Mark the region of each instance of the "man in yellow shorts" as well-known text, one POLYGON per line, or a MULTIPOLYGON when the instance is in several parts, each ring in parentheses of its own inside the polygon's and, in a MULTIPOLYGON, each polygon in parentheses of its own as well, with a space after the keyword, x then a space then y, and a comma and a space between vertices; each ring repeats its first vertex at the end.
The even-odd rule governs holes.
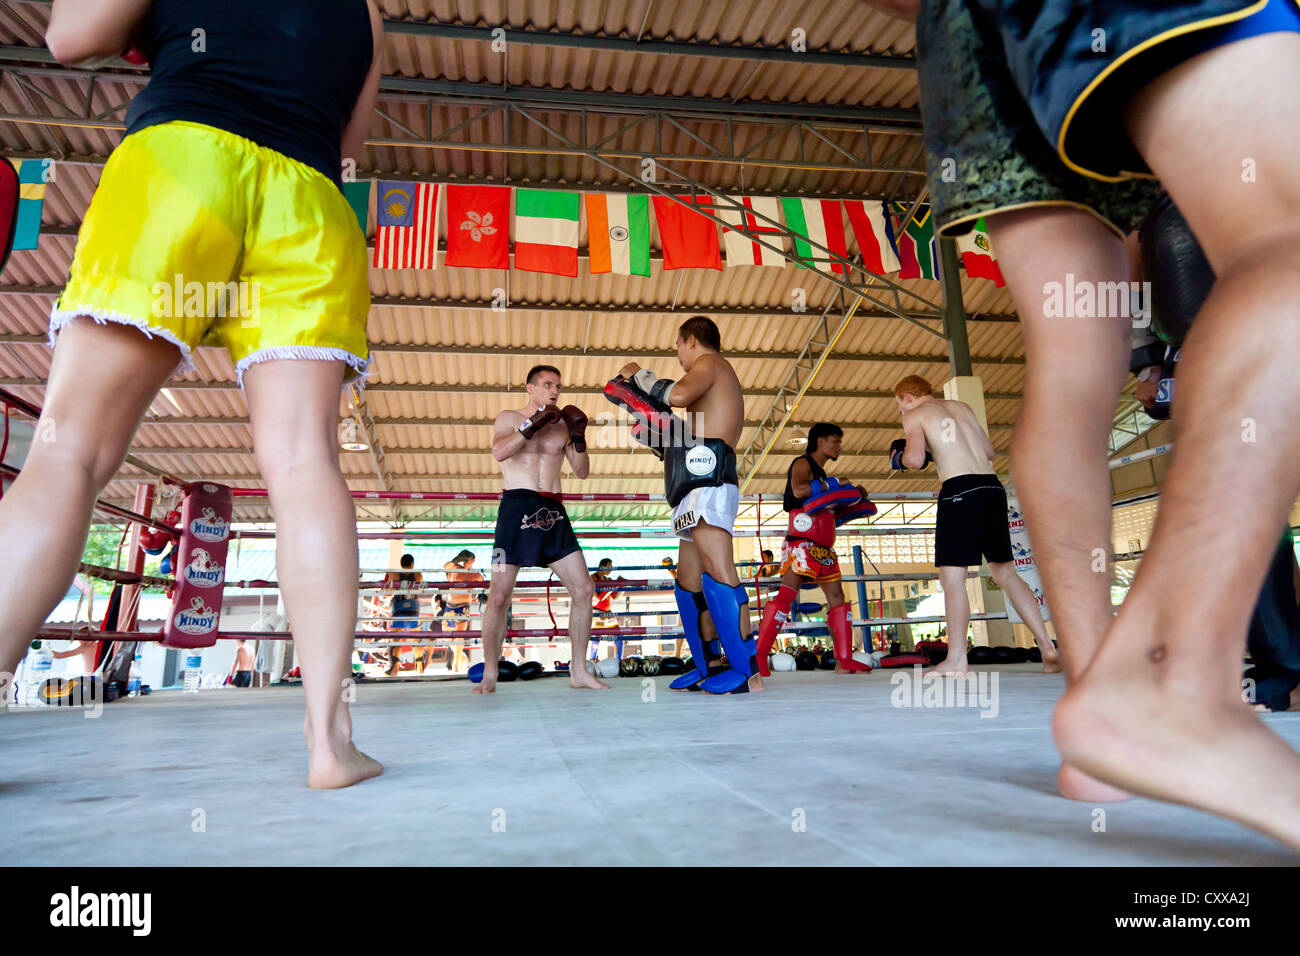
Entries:
POLYGON ((278 531, 277 576, 293 625, 305 688, 310 787, 339 788, 378 774, 382 766, 352 745, 350 712, 340 688, 350 678, 358 583, 355 511, 338 465, 337 426, 340 389, 368 368, 365 326, 369 305, 365 240, 339 184, 345 157, 356 162, 365 141, 381 74, 382 19, 372 0, 222 0, 54 0, 46 40, 56 59, 72 66, 116 56, 134 46, 150 64, 153 76, 128 109, 126 135, 107 163, 79 235, 69 279, 50 316, 50 340, 57 341, 38 436, 20 476, 0 503, 0 671, 11 671, 76 572, 96 496, 117 471, 142 417, 174 371, 221 372, 225 359, 193 360, 200 344, 226 348, 247 402, 258 466, 267 485, 278 531))

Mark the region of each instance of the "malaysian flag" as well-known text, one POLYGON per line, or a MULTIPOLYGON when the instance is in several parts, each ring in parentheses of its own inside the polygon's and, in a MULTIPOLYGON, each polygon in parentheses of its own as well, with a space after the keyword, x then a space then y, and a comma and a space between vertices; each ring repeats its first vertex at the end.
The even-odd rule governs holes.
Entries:
POLYGON ((380 180, 377 199, 377 223, 373 265, 378 268, 393 269, 437 269, 437 234, 439 186, 435 184, 380 180))

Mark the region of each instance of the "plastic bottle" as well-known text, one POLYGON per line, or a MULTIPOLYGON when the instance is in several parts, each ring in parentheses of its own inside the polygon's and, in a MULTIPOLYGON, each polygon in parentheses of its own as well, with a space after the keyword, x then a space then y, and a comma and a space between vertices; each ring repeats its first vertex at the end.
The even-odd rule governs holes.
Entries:
POLYGON ((38 692, 40 688, 52 675, 53 653, 47 641, 38 641, 34 643, 35 652, 29 665, 28 690, 26 698, 22 703, 28 706, 35 706, 39 704, 38 692))
POLYGON ((187 652, 183 693, 193 694, 198 692, 201 682, 201 648, 190 648, 187 652))
POLYGON ((134 697, 139 696, 142 680, 141 676, 142 668, 142 655, 137 651, 133 658, 129 673, 128 684, 128 697, 134 697))

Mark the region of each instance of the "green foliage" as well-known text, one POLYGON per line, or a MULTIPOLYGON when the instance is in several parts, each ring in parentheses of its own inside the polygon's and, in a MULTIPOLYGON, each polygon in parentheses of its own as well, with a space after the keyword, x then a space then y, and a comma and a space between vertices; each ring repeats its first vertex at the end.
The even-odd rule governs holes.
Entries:
MULTIPOLYGON (((126 544, 120 529, 115 529, 111 528, 92 528, 83 551, 82 562, 110 568, 129 567, 131 557, 126 550, 126 544), (118 550, 121 542, 120 565, 118 550)), ((158 575, 161 556, 145 555, 144 573, 150 575, 158 575)), ((106 595, 112 591, 112 582, 94 579, 94 593, 106 595)))

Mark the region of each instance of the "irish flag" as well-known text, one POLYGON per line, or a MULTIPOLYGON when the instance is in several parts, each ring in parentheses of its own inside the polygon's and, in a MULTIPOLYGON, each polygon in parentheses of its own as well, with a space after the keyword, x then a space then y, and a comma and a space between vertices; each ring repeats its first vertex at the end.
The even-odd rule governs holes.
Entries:
MULTIPOLYGON (((802 259, 826 259, 827 254, 823 248, 813 247, 812 241, 847 259, 847 247, 840 204, 839 200, 824 200, 793 198, 782 198, 781 202, 785 215, 786 224, 794 234, 795 253, 802 259)), ((804 268, 815 268, 821 271, 842 274, 845 270, 844 266, 837 262, 822 261, 799 264, 804 268)))
POLYGON ((576 277, 580 203, 580 194, 549 190, 515 189, 515 267, 520 270, 576 277))
POLYGON ((650 248, 649 197, 643 194, 602 193, 584 195, 588 226, 589 270, 591 274, 650 275, 650 248))
POLYGON ((956 238, 956 245, 968 275, 973 278, 980 277, 992 280, 996 287, 1004 287, 1005 280, 997 263, 988 235, 985 219, 981 217, 971 232, 956 238))

